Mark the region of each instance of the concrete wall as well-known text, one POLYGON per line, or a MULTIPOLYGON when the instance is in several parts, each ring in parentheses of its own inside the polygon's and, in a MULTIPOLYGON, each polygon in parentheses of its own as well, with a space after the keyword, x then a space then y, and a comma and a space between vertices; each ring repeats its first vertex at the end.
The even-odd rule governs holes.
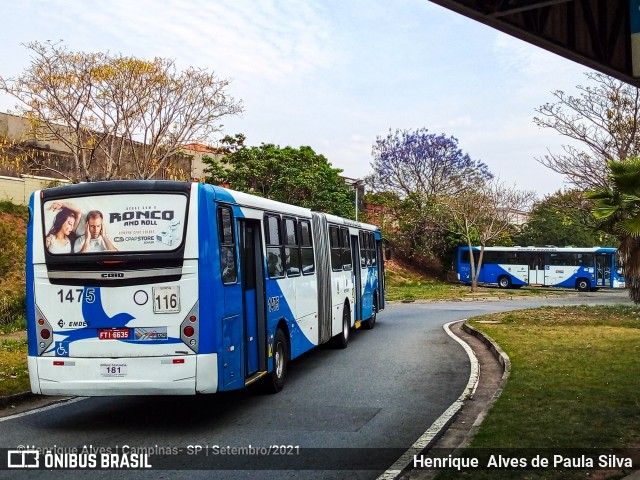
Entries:
POLYGON ((66 180, 62 180, 46 177, 42 177, 27 175, 22 175, 18 178, 14 177, 0 176, 0 200, 8 200, 15 204, 27 205, 32 192, 36 190, 53 186, 70 183, 66 180))
POLYGON ((70 149, 62 142, 54 138, 37 138, 34 129, 26 118, 6 113, 0 112, 0 135, 13 142, 23 142, 32 147, 59 152, 70 153, 70 149))
MULTIPOLYGON (((0 153, 10 160, 0 163, 0 175, 13 176, 17 177, 21 172, 28 172, 33 175, 55 175, 60 171, 60 177, 74 178, 75 174, 71 152, 67 145, 48 134, 41 133, 37 135, 35 130, 26 118, 10 114, 0 112, 0 141, 5 140, 17 145, 10 145, 0 153), (36 160, 30 168, 25 167, 15 160, 25 155, 29 158, 36 160)), ((179 154, 174 156, 154 177, 154 179, 181 179, 200 178, 204 176, 203 170, 202 155, 207 154, 211 155, 212 149, 198 144, 194 151, 190 148, 185 148, 186 155, 179 154)), ((133 163, 126 154, 121 165, 118 178, 125 179, 136 178, 136 171, 133 163)), ((104 154, 98 151, 89 173, 95 181, 103 179, 105 172, 99 165, 104 162, 104 154)), ((139 148, 140 144, 133 147, 139 148)))

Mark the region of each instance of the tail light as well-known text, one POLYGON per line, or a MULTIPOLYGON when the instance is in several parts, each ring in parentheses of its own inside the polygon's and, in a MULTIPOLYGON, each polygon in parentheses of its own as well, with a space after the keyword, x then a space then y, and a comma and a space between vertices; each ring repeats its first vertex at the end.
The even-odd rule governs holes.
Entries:
POLYGON ((183 320, 180 327, 180 333, 181 339, 193 352, 198 353, 199 335, 199 304, 197 301, 196 303, 183 320))
POLYGON ((187 337, 191 337, 193 336, 195 332, 194 328, 190 325, 186 325, 183 330, 183 334, 187 337))
POLYGON ((38 341, 38 355, 42 355, 53 342, 53 330, 46 318, 42 313, 40 309, 36 306, 36 333, 38 341))

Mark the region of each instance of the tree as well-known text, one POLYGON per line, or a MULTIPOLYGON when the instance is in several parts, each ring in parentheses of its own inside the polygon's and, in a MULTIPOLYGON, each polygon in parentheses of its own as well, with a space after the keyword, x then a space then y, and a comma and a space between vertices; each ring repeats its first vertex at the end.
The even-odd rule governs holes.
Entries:
POLYGON ((227 154, 219 160, 207 156, 202 159, 209 166, 205 170, 207 183, 228 185, 233 189, 339 216, 350 218, 354 218, 354 209, 355 193, 340 176, 341 169, 333 168, 324 156, 316 153, 308 146, 301 146, 298 150, 288 146, 284 148, 271 144, 249 147, 244 146, 244 137, 238 135, 234 138, 228 136, 223 139, 222 144, 227 154))
POLYGON ((526 191, 520 191, 513 187, 508 186, 498 179, 484 181, 477 189, 469 189, 456 196, 449 197, 446 202, 453 224, 462 235, 471 253, 475 238, 479 243, 481 248, 477 264, 474 255, 470 255, 470 259, 472 283, 471 288, 473 292, 477 291, 479 274, 483 259, 484 249, 489 243, 509 234, 513 227, 514 214, 528 209, 535 197, 534 192, 526 191))
POLYGON ((188 143, 212 143, 216 134, 221 131, 220 119, 225 116, 240 113, 243 107, 227 94, 228 80, 218 78, 214 73, 191 67, 179 72, 173 59, 158 58, 148 61, 118 54, 71 52, 62 44, 32 42, 25 45, 33 57, 30 64, 17 79, 0 77, 0 89, 18 99, 17 112, 27 118, 39 140, 59 142, 70 152, 73 160, 72 168, 57 169, 35 156, 29 156, 24 162, 25 167, 31 169, 49 169, 73 181, 121 178, 125 176, 141 179, 152 178, 174 158, 181 153, 182 146, 188 143))
POLYGON ((375 190, 393 191, 403 198, 412 194, 423 196, 455 195, 474 182, 493 177, 485 163, 472 159, 458 147, 458 140, 454 137, 447 137, 443 134, 439 135, 432 134, 425 128, 420 128, 414 131, 404 130, 390 131, 385 138, 377 137, 372 154, 374 158, 372 164, 373 174, 367 178, 368 184, 375 190))
POLYGON ((609 161, 608 166, 610 173, 608 177, 608 186, 588 192, 587 196, 595 201, 594 215, 599 222, 598 226, 601 230, 616 235, 620 243, 618 251, 624 270, 626 284, 629 290, 629 296, 636 304, 640 303, 640 158, 636 158, 625 161, 609 161))
POLYGON ((460 194, 475 185, 493 177, 487 166, 482 162, 473 159, 459 148, 457 138, 431 134, 425 127, 414 130, 390 130, 386 137, 378 137, 373 146, 373 173, 365 179, 371 191, 392 194, 386 207, 391 211, 396 227, 389 236, 394 247, 400 256, 423 268, 440 273, 443 267, 443 260, 451 249, 450 222, 441 199, 460 194))
POLYGON ((591 211, 592 202, 585 200, 582 192, 574 190, 564 192, 558 191, 552 195, 548 195, 534 205, 528 220, 520 232, 514 236, 514 243, 524 246, 537 246, 552 245, 560 247, 569 246, 611 246, 616 240, 609 235, 597 231, 595 219, 591 211))
POLYGON ((579 143, 582 148, 574 145, 563 145, 564 153, 549 153, 537 161, 566 177, 568 182, 583 191, 607 187, 607 162, 614 159, 621 161, 640 156, 640 89, 612 78, 601 73, 590 72, 585 75, 595 85, 577 86, 580 95, 576 96, 569 95, 560 90, 552 93, 558 102, 544 104, 536 110, 541 115, 535 117, 534 121, 538 126, 555 130, 563 136, 579 143))

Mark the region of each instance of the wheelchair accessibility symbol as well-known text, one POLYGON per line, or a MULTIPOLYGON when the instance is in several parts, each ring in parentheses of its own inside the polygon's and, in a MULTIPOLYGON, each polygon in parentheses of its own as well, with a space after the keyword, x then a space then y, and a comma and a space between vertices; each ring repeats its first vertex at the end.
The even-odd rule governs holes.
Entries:
POLYGON ((55 348, 55 352, 56 356, 63 357, 68 357, 69 355, 69 342, 56 342, 55 348))

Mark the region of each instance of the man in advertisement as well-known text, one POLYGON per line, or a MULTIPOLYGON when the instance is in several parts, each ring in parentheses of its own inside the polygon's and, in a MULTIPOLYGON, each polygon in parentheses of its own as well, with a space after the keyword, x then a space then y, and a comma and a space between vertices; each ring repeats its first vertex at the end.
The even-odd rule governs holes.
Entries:
POLYGON ((74 251, 81 253, 91 253, 107 251, 117 251, 117 249, 113 244, 106 233, 104 226, 103 214, 98 210, 93 210, 87 213, 86 222, 85 234, 76 240, 74 251))

